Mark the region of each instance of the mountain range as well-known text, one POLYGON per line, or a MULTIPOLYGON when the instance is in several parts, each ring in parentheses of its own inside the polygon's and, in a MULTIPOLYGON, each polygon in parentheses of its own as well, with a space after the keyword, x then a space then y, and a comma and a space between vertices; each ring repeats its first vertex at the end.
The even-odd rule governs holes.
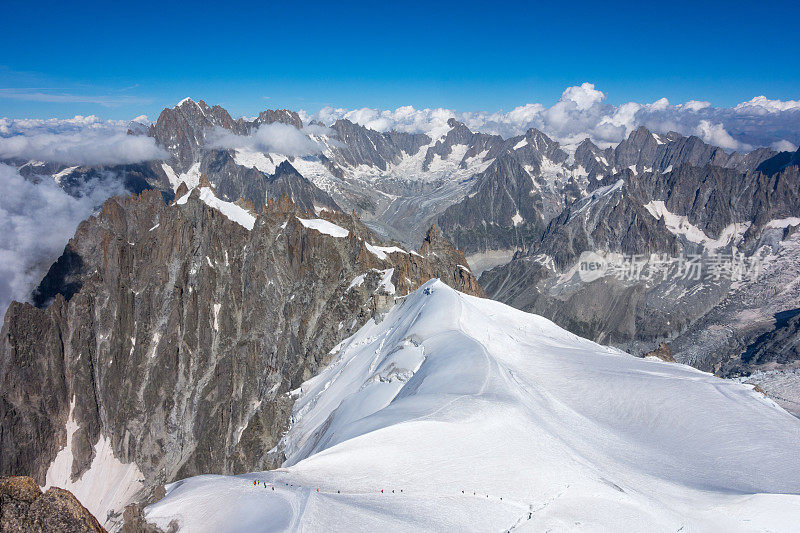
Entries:
POLYGON ((800 399, 800 153, 759 148, 747 153, 729 152, 693 136, 637 129, 617 145, 601 147, 589 140, 565 147, 534 128, 510 138, 471 130, 453 118, 438 132, 376 131, 345 119, 305 124, 298 113, 280 109, 234 120, 224 108, 185 99, 150 124, 130 123, 127 135, 150 137, 166 157, 137 164, 86 166, 19 160, 3 160, 30 181, 53 180, 66 193, 80 198, 87 183, 120 182, 130 195, 110 198, 77 231, 25 303, 12 302, 0 332, 0 474, 30 474, 41 487, 67 487, 110 530, 137 523, 168 530, 173 521, 183 527, 317 529, 339 515, 354 530, 369 522, 396 529, 471 529, 478 523, 538 529, 578 524, 688 529, 745 528, 746 521, 778 506, 788 511, 769 523, 780 530, 796 518, 796 462, 788 451, 800 425, 800 399), (507 471, 513 458, 537 456, 545 463, 507 471), (405 487, 393 504, 376 491, 405 487), (599 493, 608 505, 577 511, 599 493), (716 477, 713 456, 731 462, 716 477), (681 439, 718 424, 700 439, 681 439), (452 438, 464 444, 452 454, 452 438))

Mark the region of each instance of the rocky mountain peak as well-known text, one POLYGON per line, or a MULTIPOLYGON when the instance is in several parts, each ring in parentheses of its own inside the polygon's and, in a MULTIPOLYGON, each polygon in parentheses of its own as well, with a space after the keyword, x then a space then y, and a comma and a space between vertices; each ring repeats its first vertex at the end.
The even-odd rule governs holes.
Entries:
POLYGON ((402 158, 404 153, 411 155, 415 154, 421 147, 429 142, 429 138, 425 135, 400 132, 380 132, 370 129, 346 119, 337 119, 331 127, 339 142, 335 145, 330 147, 332 162, 341 167, 355 167, 361 165, 365 165, 382 170, 387 170, 389 164, 398 163, 402 158))
POLYGON ((273 179, 287 174, 299 174, 292 164, 287 160, 282 162, 276 167, 275 171, 272 175, 273 179))
POLYGON ((169 162, 175 172, 181 173, 187 171, 195 162, 200 160, 201 153, 204 148, 206 133, 211 129, 218 127, 231 131, 235 128, 235 123, 226 110, 218 106, 211 108, 203 101, 196 103, 190 99, 186 99, 174 108, 162 110, 153 128, 152 132, 157 144, 169 152, 172 156, 169 162))
POLYGON ((466 168, 466 160, 484 152, 488 154, 498 149, 503 143, 502 137, 483 133, 474 133, 463 123, 452 118, 447 121, 451 128, 444 137, 428 148, 423 163, 423 170, 428 170, 435 156, 438 156, 443 159, 448 159, 456 145, 463 145, 467 147, 460 162, 462 168, 466 168))
POLYGON ((279 123, 290 125, 300 129, 304 126, 302 120, 297 112, 285 109, 281 109, 279 110, 266 110, 261 112, 255 120, 254 122, 256 126, 264 124, 279 123))
POLYGON ((54 265, 45 280, 51 290, 41 309, 16 302, 8 310, 0 337, 0 471, 28 472, 43 484, 47 475, 61 475, 81 499, 91 494, 104 505, 93 510, 104 523, 118 523, 129 498, 144 499, 165 482, 209 471, 233 473, 263 469, 280 464, 282 458, 271 453, 289 422, 293 390, 320 368, 332 348, 371 317, 380 315, 399 296, 436 277, 466 293, 483 294, 462 255, 433 231, 418 254, 381 241, 358 218, 341 212, 315 213, 301 208, 285 196, 269 200, 249 226, 242 223, 237 205, 222 203, 197 187, 180 203, 166 204, 157 190, 107 201, 98 215, 81 224, 65 251, 67 269, 54 265), (113 465, 107 487, 81 483, 100 465, 113 465), (70 466, 57 474, 51 467, 58 454, 68 454, 58 461, 70 466))

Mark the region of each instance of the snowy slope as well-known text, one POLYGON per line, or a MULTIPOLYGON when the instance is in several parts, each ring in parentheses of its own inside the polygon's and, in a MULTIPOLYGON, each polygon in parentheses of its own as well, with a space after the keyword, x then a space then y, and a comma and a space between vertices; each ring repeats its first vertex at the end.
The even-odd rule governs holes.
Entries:
POLYGON ((283 469, 239 476, 200 476, 169 485, 166 498, 146 509, 148 519, 164 527, 175 518, 187 531, 320 530, 444 531, 563 530, 711 531, 790 530, 800 522, 800 421, 746 385, 724 381, 686 366, 636 358, 572 335, 547 320, 498 303, 460 294, 434 279, 393 308, 380 323, 370 322, 336 349, 332 364, 298 390, 294 421, 283 442, 287 459, 283 469))

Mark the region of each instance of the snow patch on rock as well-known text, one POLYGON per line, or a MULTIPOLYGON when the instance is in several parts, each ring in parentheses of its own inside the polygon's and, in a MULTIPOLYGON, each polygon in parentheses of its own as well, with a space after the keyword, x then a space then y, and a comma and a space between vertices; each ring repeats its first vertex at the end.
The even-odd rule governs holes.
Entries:
POLYGON ((137 493, 143 486, 143 475, 135 463, 125 464, 115 457, 110 439, 102 434, 94 446, 94 456, 90 467, 78 479, 73 481, 71 476, 73 460, 73 437, 79 427, 74 417, 74 410, 76 401, 73 396, 70 405, 70 409, 66 425, 67 443, 57 454, 47 471, 44 489, 54 486, 71 491, 82 504, 106 527, 112 524, 108 513, 121 513, 126 505, 132 501, 137 493))
POLYGON ((297 217, 301 224, 307 228, 316 230, 321 233, 329 235, 338 238, 344 238, 349 235, 349 231, 333 223, 323 219, 304 219, 297 217))

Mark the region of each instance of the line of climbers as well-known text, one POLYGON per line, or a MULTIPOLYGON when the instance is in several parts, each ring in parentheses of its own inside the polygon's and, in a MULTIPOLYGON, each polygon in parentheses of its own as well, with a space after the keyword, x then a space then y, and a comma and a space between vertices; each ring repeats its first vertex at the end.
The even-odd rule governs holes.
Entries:
MULTIPOLYGON (((262 484, 266 488, 270 485, 273 491, 275 490, 274 485, 271 485, 266 482, 263 482, 259 480, 253 480, 253 485, 256 486, 262 484)), ((294 487, 295 485, 288 483, 284 483, 284 485, 290 487, 294 487)), ((462 495, 467 493, 463 490, 461 490, 462 495)), ((380 489, 380 493, 384 493, 384 489, 380 489)), ((399 493, 403 493, 403 489, 399 489, 399 493)), ((477 496, 477 492, 473 492, 473 496, 477 496)), ((339 489, 335 493, 340 494, 341 493, 339 489)), ((392 489, 391 493, 395 493, 395 489, 392 489)), ((503 501, 503 498, 499 496, 499 500, 503 501)), ((319 489, 317 487, 316 492, 319 492, 319 489)), ((486 497, 489 498, 489 494, 486 494, 486 497)), ((300 488, 299 484, 297 487, 300 488)))

